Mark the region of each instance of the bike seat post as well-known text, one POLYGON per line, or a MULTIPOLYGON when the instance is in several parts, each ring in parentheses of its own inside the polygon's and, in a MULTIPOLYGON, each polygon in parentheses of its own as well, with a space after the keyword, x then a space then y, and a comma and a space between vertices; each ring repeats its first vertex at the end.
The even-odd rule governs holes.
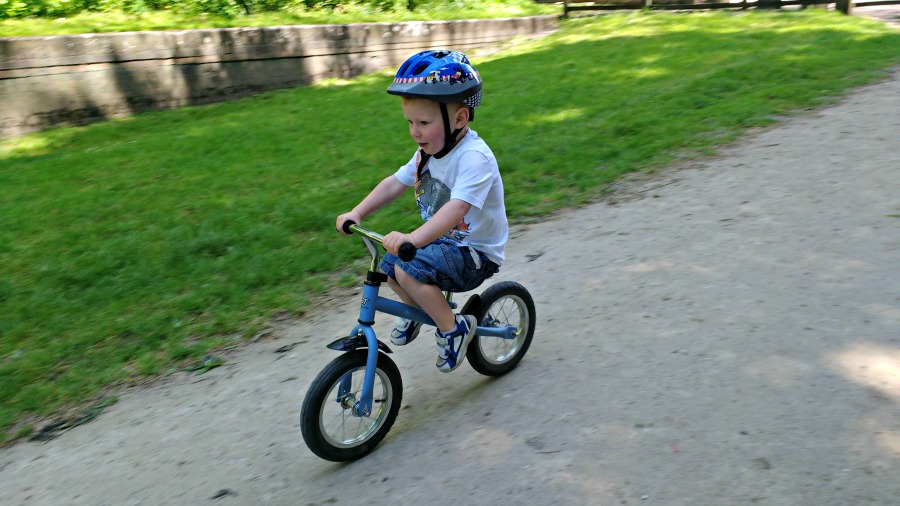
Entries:
POLYGON ((453 298, 454 292, 446 291, 443 292, 445 298, 449 304, 450 308, 455 310, 457 308, 457 304, 453 302, 453 298))

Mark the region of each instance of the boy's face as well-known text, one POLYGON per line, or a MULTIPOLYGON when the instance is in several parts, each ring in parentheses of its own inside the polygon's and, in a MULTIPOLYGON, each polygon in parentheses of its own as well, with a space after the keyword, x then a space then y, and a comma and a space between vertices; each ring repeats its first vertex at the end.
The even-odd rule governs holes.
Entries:
MULTIPOLYGON (((445 135, 442 116, 437 102, 427 100, 403 99, 401 103, 404 116, 408 122, 410 135, 425 153, 433 155, 441 151, 445 144, 445 135)), ((464 127, 466 118, 461 118, 458 107, 451 105, 448 111, 451 118, 451 129, 464 127)))

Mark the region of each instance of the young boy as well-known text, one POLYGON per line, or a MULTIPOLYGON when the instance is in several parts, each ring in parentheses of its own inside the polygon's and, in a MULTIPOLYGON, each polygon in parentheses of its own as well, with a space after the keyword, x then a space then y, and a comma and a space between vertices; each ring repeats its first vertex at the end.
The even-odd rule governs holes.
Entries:
MULTIPOLYGON (((365 217, 393 201, 414 185, 415 196, 424 224, 409 233, 394 231, 384 237, 383 245, 387 251, 381 266, 389 278, 388 283, 403 302, 422 308, 435 322, 438 354, 436 365, 443 373, 455 370, 462 362, 477 325, 472 315, 455 315, 441 291, 462 292, 472 290, 498 271, 503 262, 508 230, 502 182, 496 160, 489 147, 468 125, 481 101, 482 80, 463 53, 452 51, 423 51, 412 56, 400 67, 388 93, 400 96, 402 109, 409 126, 409 132, 419 147, 410 161, 378 184, 353 210, 338 217, 335 225, 340 232, 345 221, 360 223, 365 217), (418 248, 416 258, 406 263, 397 257, 399 247, 408 241, 418 248)), ((418 323, 399 318, 390 340, 396 345, 404 345, 416 338, 420 329, 418 323)))

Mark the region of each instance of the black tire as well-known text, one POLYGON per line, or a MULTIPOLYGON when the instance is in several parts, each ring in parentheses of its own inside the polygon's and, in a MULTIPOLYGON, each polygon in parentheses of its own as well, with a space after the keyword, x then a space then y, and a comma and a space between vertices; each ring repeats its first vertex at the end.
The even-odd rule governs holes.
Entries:
POLYGON ((397 417, 402 399, 402 382, 400 372, 396 365, 386 354, 378 352, 372 413, 369 417, 354 416, 351 409, 361 394, 366 365, 367 349, 359 349, 344 353, 328 364, 318 375, 310 386, 303 403, 300 418, 302 435, 309 449, 318 456, 326 460, 340 462, 356 460, 371 452, 387 434, 397 417), (342 401, 338 401, 339 383, 346 374, 351 374, 349 392, 343 395, 342 401))
POLYGON ((479 373, 489 376, 499 376, 507 373, 515 368, 528 350, 534 334, 536 319, 535 305, 530 293, 519 283, 507 281, 492 286, 480 295, 481 301, 475 313, 479 326, 495 326, 500 327, 510 325, 518 327, 519 331, 517 337, 511 340, 496 337, 476 336, 469 345, 466 356, 471 366, 479 373))

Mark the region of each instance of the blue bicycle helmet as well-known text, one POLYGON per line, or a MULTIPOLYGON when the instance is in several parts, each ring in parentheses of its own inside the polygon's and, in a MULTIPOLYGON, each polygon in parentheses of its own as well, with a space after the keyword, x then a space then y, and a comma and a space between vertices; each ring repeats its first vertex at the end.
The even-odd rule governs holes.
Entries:
POLYGON ((386 92, 396 95, 434 100, 441 103, 463 103, 473 109, 481 104, 482 80, 463 52, 443 50, 430 50, 420 52, 408 58, 399 69, 393 82, 386 92))
POLYGON ((468 106, 470 121, 474 119, 474 109, 482 103, 482 79, 463 52, 448 50, 426 50, 418 53, 408 58, 397 71, 394 81, 386 91, 390 94, 413 98, 433 100, 439 103, 445 129, 445 146, 435 157, 440 158, 447 154, 456 144, 456 138, 461 129, 451 131, 447 103, 462 103, 468 106))

